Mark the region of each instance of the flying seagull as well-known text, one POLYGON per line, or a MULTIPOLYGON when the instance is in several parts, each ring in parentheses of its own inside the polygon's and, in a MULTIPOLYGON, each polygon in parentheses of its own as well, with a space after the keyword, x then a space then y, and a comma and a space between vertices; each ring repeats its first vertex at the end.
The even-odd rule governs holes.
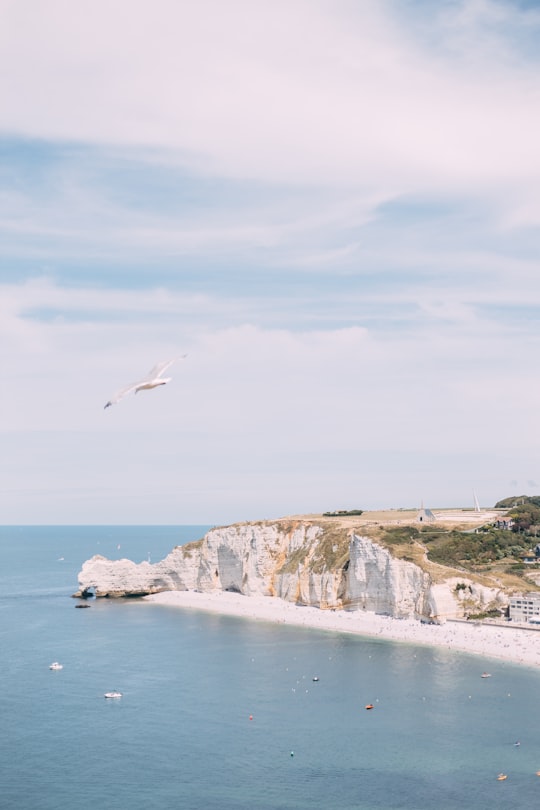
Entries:
POLYGON ((104 406, 105 409, 115 404, 126 395, 132 392, 136 393, 142 390, 149 390, 167 383, 173 378, 162 376, 167 369, 178 359, 183 359, 188 355, 183 355, 172 360, 160 362, 142 379, 125 387, 116 393, 104 406))

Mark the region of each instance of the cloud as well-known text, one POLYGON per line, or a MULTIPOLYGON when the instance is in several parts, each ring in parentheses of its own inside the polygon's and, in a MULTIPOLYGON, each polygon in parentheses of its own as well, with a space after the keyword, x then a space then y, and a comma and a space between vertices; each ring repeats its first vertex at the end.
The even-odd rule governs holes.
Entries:
POLYGON ((195 4, 157 0, 156 4, 97 1, 80 9, 56 0, 34 6, 31 17, 20 4, 10 3, 4 13, 3 70, 3 130, 33 137, 168 149, 172 159, 199 172, 272 183, 353 187, 386 195, 448 189, 479 196, 500 188, 517 195, 518 187, 532 187, 539 175, 538 141, 540 120, 535 101, 540 83, 538 63, 531 51, 526 59, 520 47, 524 37, 534 38, 540 25, 537 15, 509 4, 491 2, 447 4, 424 20, 409 3, 407 17, 396 3, 296 2, 291 4, 232 2, 225 5, 211 0, 195 4))
MULTIPOLYGON (((530 392, 524 404, 522 391, 529 388, 529 372, 537 353, 537 339, 524 349, 521 334, 470 313, 445 308, 419 316, 411 300, 398 300, 410 324, 406 330, 367 326, 360 317, 351 326, 300 328, 292 323, 278 328, 279 315, 265 325, 264 302, 228 301, 215 295, 193 296, 164 290, 66 289, 44 279, 2 288, 4 375, 11 381, 3 405, 5 425, 15 429, 83 429, 86 424, 104 427, 98 407, 118 388, 141 375, 157 361, 187 351, 190 359, 175 371, 188 389, 181 396, 182 407, 190 406, 189 423, 202 431, 241 431, 270 422, 286 442, 315 441, 333 446, 357 448, 380 441, 381 431, 392 446, 413 449, 420 437, 450 448, 453 442, 490 447, 496 434, 498 444, 514 446, 534 441, 528 434, 528 417, 501 435, 507 414, 515 408, 532 416, 539 403, 530 392), (359 426, 371 423, 378 427, 365 434, 359 426), (399 392, 408 391, 405 401, 399 392)), ((134 426, 133 419, 148 418, 154 406, 149 395, 136 405, 124 403, 114 430, 134 426)), ((164 399, 175 407, 161 413, 161 429, 176 426, 178 400, 164 399)), ((388 320, 389 300, 379 303, 379 318, 388 320)), ((277 309, 284 304, 276 299, 271 304, 277 309)))

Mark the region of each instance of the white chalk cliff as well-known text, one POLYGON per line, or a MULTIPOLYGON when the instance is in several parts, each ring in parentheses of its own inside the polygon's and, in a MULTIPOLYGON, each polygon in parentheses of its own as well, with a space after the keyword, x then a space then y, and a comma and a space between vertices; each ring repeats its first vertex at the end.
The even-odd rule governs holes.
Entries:
POLYGON ((475 605, 481 610, 496 603, 504 603, 504 594, 464 579, 449 578, 446 582, 434 584, 429 574, 413 563, 393 557, 390 551, 367 537, 304 520, 241 524, 212 530, 200 541, 177 547, 159 563, 142 562, 138 564, 126 559, 112 561, 98 555, 84 563, 78 577, 79 589, 75 596, 117 597, 140 596, 169 590, 234 591, 249 596, 254 595, 275 596, 294 603, 325 608, 372 611, 400 618, 429 617, 446 618, 462 616, 475 605))

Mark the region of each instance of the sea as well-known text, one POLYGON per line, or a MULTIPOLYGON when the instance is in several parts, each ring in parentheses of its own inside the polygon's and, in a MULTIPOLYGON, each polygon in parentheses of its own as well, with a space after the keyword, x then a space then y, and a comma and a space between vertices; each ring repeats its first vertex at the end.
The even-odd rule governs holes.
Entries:
POLYGON ((0 527, 0 809, 5 810, 173 810, 464 810, 529 810, 540 802, 540 670, 438 649, 218 615, 145 602, 140 599, 91 599, 89 609, 76 609, 77 575, 84 561, 98 553, 110 558, 159 561, 175 546, 203 536, 208 526, 165 526, 0 527), (122 692, 120 700, 103 698, 110 689, 122 692), (54 660, 63 664, 59 671, 48 669, 54 660))

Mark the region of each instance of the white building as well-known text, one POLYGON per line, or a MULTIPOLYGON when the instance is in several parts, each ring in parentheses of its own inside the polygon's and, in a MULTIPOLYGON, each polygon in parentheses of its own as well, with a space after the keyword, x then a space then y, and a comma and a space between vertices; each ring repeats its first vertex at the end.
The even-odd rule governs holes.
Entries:
POLYGON ((431 510, 424 507, 423 500, 419 511, 416 516, 416 522, 433 522, 437 519, 431 510))
POLYGON ((529 593, 524 595, 511 597, 509 601, 509 617, 511 621, 540 624, 540 593, 529 593))

